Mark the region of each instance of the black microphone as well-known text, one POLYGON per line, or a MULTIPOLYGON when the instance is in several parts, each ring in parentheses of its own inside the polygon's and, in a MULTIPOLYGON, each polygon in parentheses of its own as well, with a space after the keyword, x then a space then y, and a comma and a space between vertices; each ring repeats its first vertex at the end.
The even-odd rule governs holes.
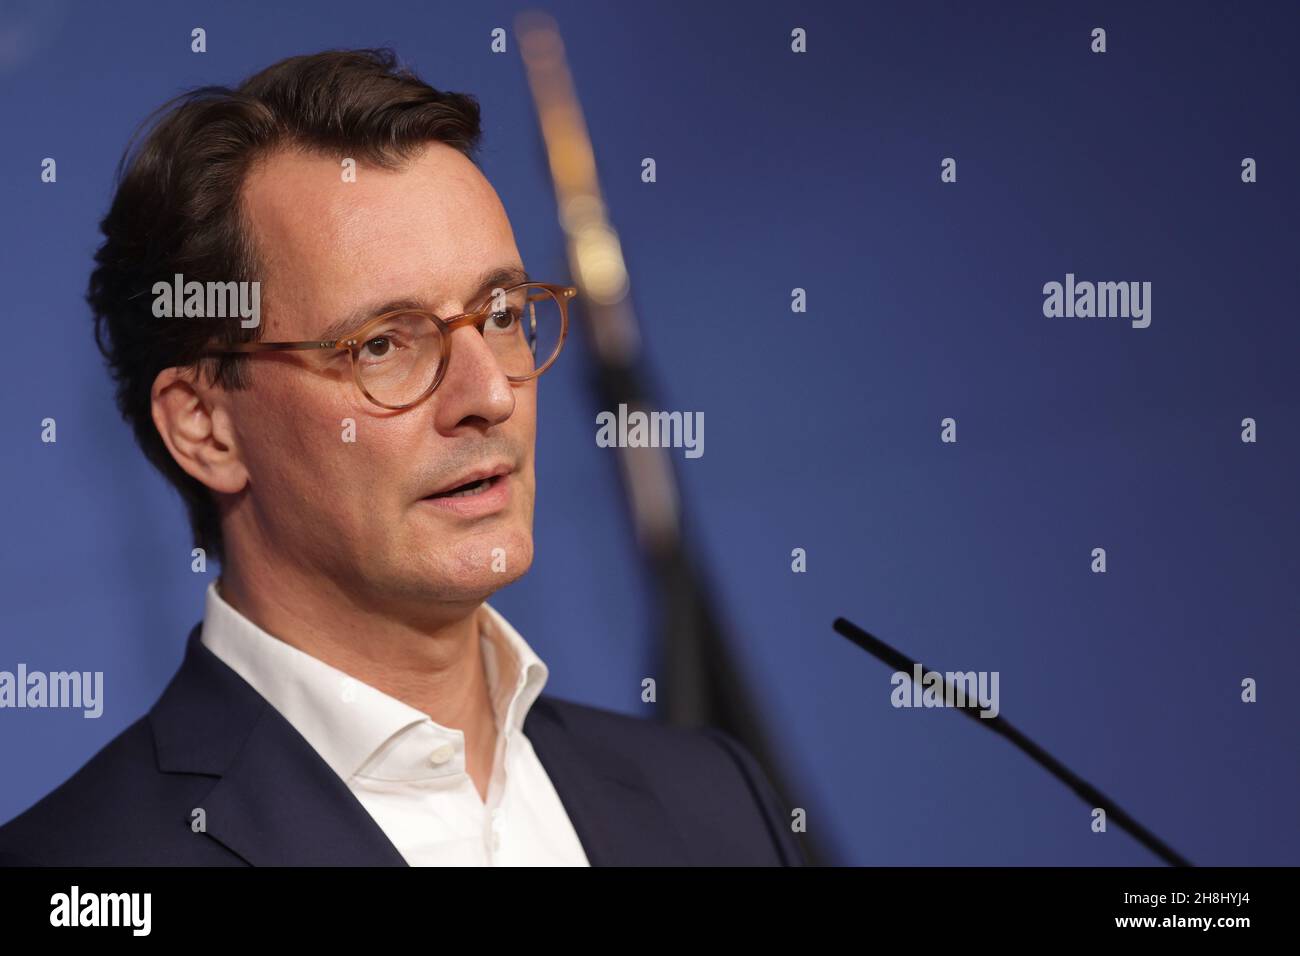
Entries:
MULTIPOLYGON (((1064 783, 1091 807, 1104 809, 1108 820, 1112 820, 1155 854, 1172 866, 1188 867, 1193 865, 1144 827, 1093 786, 1074 773, 998 715, 987 717, 979 716, 983 705, 978 702, 963 701, 957 708, 980 724, 1005 737, 1064 783)), ((917 672, 944 677, 941 673, 926 670, 918 663, 841 616, 834 621, 834 629, 848 639, 897 671, 905 671, 910 677, 917 672)), ((953 700, 952 683, 944 678, 946 699, 953 700)))

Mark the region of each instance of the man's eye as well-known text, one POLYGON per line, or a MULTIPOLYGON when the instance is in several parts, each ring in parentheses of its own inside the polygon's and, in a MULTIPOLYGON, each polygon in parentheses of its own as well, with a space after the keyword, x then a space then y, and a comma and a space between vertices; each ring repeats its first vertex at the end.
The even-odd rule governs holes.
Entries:
POLYGON ((392 345, 391 340, 387 337, 376 337, 367 341, 362 347, 368 357, 381 357, 388 353, 392 345))
POLYGON ((512 310, 496 312, 491 314, 485 326, 485 330, 498 332, 511 331, 519 318, 516 312, 512 310))

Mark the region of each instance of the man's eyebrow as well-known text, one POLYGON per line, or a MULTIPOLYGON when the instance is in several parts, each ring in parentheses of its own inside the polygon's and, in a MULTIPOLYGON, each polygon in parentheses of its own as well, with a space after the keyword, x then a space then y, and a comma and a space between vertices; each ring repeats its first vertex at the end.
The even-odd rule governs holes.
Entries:
MULTIPOLYGON (((345 317, 333 323, 319 333, 318 339, 322 341, 335 341, 356 330, 372 318, 391 312, 407 309, 423 309, 432 311, 427 301, 416 297, 404 297, 358 308, 345 317)), ((505 288, 532 281, 527 272, 519 266, 501 266, 487 271, 481 276, 475 289, 466 301, 470 309, 485 294, 496 288, 505 288)))

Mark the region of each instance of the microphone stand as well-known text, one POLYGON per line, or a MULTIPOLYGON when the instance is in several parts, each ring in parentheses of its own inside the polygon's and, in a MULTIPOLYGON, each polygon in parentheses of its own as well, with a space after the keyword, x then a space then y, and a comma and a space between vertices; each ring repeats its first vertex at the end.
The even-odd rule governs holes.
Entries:
MULTIPOLYGON (((584 327, 595 365, 594 384, 600 408, 650 412, 654 407, 640 356, 640 335, 630 297, 630 283, 617 233, 610 223, 596 173, 594 152, 567 64, 563 43, 553 17, 529 10, 516 18, 520 47, 537 110, 574 281, 582 293, 584 327)), ((638 546, 649 569, 659 618, 657 649, 664 687, 664 708, 669 723, 680 726, 714 725, 729 733, 749 749, 770 778, 785 807, 791 805, 747 691, 727 649, 714 599, 692 557, 683 533, 681 497, 667 448, 660 447, 617 447, 617 459, 638 546)), ((795 833, 808 862, 819 858, 807 833, 795 833)))

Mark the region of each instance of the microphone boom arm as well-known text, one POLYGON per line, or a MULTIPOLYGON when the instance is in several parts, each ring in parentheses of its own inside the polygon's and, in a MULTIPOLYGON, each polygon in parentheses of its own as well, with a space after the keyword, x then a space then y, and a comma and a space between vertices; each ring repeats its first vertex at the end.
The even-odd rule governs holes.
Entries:
MULTIPOLYGON (((999 714, 992 717, 980 716, 981 704, 968 702, 957 709, 1010 741, 1072 790, 1089 806, 1103 808, 1110 819, 1171 866, 1188 867, 1192 864, 1144 827, 1096 788, 1084 780, 1005 720, 999 714)), ((897 671, 935 673, 841 616, 832 623, 836 631, 897 671)))

